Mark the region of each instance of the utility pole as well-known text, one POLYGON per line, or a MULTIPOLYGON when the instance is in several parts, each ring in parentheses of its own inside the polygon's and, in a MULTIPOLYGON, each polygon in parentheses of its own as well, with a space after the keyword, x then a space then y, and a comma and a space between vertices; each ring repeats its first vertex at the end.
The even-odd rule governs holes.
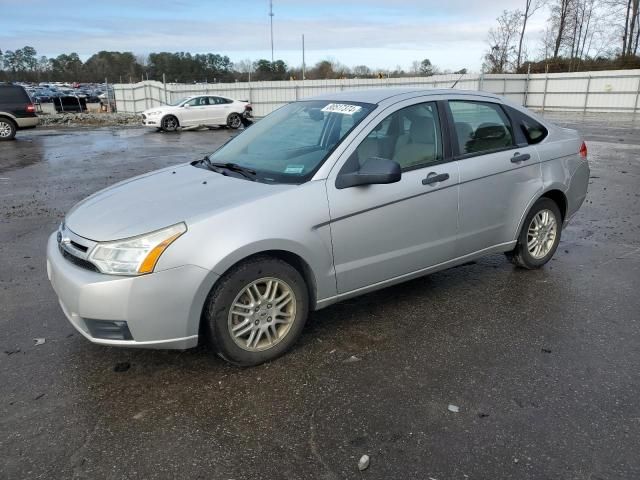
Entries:
POLYGON ((305 80, 305 75, 306 71, 305 66, 305 43, 304 34, 302 34, 302 80, 305 80))
POLYGON ((273 32, 273 15, 274 17, 273 8, 273 4, 272 0, 270 0, 270 9, 269 13, 270 19, 271 41, 271 59, 272 65, 274 62, 274 53, 273 32))

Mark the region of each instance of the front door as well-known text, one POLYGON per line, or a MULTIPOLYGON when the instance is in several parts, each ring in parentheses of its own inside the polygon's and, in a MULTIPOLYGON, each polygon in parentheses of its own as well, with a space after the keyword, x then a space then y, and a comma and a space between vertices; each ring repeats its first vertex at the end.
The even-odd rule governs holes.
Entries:
POLYGON ((206 124, 207 111, 208 105, 208 97, 194 97, 183 105, 181 123, 182 126, 194 126, 206 124))
POLYGON ((402 104, 363 131, 343 154, 347 159, 340 167, 340 173, 356 170, 371 157, 381 157, 397 161, 402 169, 401 181, 392 184, 359 186, 341 189, 336 187, 334 176, 326 181, 331 219, 331 229, 338 293, 342 294, 409 274, 446 261, 453 257, 455 250, 454 244, 457 230, 458 180, 459 175, 457 162, 453 161, 441 127, 442 112, 435 101, 419 103, 414 99, 402 104))

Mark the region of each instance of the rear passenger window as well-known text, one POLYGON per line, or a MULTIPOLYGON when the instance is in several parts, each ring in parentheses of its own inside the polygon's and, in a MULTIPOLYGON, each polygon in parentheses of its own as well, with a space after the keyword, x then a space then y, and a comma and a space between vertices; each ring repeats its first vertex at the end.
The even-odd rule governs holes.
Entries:
POLYGON ((421 167, 439 161, 443 159, 441 136, 437 107, 434 101, 410 106, 397 111, 388 116, 378 124, 361 143, 357 148, 355 152, 345 166, 346 170, 357 169, 357 165, 352 163, 357 160, 360 166, 370 158, 374 157, 390 159, 396 161, 404 171, 421 167))
POLYGON ((507 110, 513 121, 515 126, 520 129, 528 144, 537 144, 547 137, 548 131, 544 126, 534 119, 524 113, 509 106, 506 106, 507 110))
POLYGON ((452 113, 457 141, 460 155, 471 154, 476 154, 509 148, 514 145, 514 137, 509 119, 499 105, 491 103, 464 101, 448 101, 452 113))
POLYGON ((8 104, 17 104, 30 103, 31 99, 30 98, 23 87, 10 85, 0 85, 0 102, 8 104))
POLYGON ((546 128, 536 121, 532 119, 527 117, 521 121, 521 128, 526 137, 529 144, 534 144, 538 143, 544 139, 548 133, 546 128))

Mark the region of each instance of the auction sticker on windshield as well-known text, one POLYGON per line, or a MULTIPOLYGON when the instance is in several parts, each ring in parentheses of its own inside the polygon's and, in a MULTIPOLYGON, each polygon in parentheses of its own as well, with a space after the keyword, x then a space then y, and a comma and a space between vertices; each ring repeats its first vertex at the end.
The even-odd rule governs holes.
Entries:
POLYGON ((287 165, 286 169, 285 169, 284 173, 291 174, 299 174, 303 172, 304 170, 304 165, 287 165))
POLYGON ((330 103, 320 110, 323 112, 334 113, 339 113, 348 115, 352 115, 360 111, 362 107, 355 105, 330 103))

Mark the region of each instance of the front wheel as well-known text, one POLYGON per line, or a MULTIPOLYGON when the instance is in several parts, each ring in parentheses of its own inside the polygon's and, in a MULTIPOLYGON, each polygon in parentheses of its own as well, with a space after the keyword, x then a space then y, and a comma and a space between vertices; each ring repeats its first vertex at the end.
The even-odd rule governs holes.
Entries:
POLYGON ((516 247, 513 251, 506 253, 509 260, 517 266, 528 269, 540 268, 552 258, 558 246, 560 240, 562 220, 559 208, 553 200, 544 197, 536 201, 526 217, 521 230, 516 247))
POLYGON ((276 258, 265 256, 258 256, 244 262, 235 267, 220 280, 209 295, 204 315, 209 338, 217 354, 231 363, 241 366, 252 366, 274 359, 283 354, 293 345, 302 332, 308 313, 308 294, 305 282, 300 273, 288 263, 276 258))
POLYGON ((162 119, 161 126, 162 124, 162 130, 169 132, 171 132, 176 131, 179 125, 178 120, 176 117, 172 115, 168 115, 162 119))
POLYGON ((13 139, 16 134, 17 128, 15 124, 12 120, 5 118, 0 118, 0 141, 9 140, 13 139))
POLYGON ((228 116, 227 121, 227 126, 233 129, 238 129, 242 124, 242 117, 237 113, 232 113, 228 116))

